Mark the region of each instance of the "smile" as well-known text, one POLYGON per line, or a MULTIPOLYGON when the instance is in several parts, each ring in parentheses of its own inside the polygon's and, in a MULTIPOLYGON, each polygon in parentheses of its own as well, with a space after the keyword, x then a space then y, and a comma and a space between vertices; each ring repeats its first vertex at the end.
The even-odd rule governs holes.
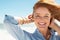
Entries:
POLYGON ((42 28, 46 27, 46 23, 42 22, 41 22, 39 23, 38 23, 41 28, 42 28))

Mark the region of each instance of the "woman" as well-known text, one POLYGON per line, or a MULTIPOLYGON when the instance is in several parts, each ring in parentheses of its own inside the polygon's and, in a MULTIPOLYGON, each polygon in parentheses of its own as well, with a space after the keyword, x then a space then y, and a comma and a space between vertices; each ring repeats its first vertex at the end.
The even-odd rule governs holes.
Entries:
POLYGON ((33 33, 29 33, 23 30, 17 25, 18 23, 13 17, 9 16, 6 15, 5 18, 4 23, 5 25, 10 32, 16 39, 17 40, 60 40, 60 30, 59 32, 60 28, 59 26, 58 28, 56 24, 55 26, 54 19, 55 18, 54 15, 56 12, 54 12, 58 9, 60 9, 55 6, 47 3, 38 2, 34 5, 33 10, 32 19, 33 19, 35 24, 37 28, 35 32, 32 34, 33 33), (55 31, 54 33, 55 30, 58 34, 59 35, 55 35, 55 31), (6 25, 7 25, 8 26, 6 26, 6 25))

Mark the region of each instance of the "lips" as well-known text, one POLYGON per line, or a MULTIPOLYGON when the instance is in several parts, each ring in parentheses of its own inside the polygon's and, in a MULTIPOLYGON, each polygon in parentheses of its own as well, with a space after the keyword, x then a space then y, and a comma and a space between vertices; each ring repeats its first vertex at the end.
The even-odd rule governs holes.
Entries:
POLYGON ((42 28, 46 27, 46 23, 42 22, 41 22, 39 23, 38 23, 41 28, 42 28))

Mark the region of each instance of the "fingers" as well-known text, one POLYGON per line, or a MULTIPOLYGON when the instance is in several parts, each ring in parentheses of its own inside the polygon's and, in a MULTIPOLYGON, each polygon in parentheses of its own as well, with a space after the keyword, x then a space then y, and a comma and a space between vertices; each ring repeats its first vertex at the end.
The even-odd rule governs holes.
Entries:
POLYGON ((29 18, 31 22, 35 21, 33 19, 33 14, 29 14, 31 15, 28 15, 28 20, 29 18))
POLYGON ((28 17, 28 19, 32 19, 32 15, 31 13, 28 17))

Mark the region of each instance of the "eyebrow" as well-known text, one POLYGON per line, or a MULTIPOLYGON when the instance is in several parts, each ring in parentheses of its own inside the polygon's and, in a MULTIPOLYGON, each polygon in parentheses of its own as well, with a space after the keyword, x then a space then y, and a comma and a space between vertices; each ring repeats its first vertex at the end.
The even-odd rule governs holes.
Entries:
POLYGON ((50 14, 46 14, 44 15, 48 15, 50 14))
POLYGON ((41 13, 37 13, 35 14, 39 14, 41 13))
MULTIPOLYGON (((40 14, 42 13, 36 13, 36 15, 40 14)), ((48 13, 44 15, 50 15, 48 13)))

